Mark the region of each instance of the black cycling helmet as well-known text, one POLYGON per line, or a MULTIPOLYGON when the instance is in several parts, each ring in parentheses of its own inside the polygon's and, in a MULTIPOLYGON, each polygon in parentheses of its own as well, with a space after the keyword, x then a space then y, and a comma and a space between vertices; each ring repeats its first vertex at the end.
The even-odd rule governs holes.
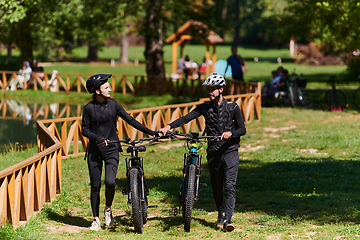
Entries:
POLYGON ((95 90, 99 88, 103 83, 107 82, 108 78, 109 78, 113 75, 111 74, 97 74, 92 76, 87 80, 86 84, 86 88, 89 93, 95 93, 95 90))

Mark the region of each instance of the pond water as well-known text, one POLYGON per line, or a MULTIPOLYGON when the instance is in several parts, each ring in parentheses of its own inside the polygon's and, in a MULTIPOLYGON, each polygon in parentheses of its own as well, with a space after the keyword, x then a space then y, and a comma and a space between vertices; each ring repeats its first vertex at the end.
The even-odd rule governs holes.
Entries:
POLYGON ((36 120, 51 119, 80 116, 82 112, 83 106, 87 103, 81 104, 58 103, 44 104, 34 104, 18 101, 5 99, 1 99, 0 104, 0 153, 15 149, 25 149, 28 147, 36 146, 36 139, 37 133, 36 120))

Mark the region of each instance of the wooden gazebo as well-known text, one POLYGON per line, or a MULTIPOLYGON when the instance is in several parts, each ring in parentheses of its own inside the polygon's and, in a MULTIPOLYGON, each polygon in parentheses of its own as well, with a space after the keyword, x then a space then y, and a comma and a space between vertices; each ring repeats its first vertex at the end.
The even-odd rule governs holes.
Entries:
POLYGON ((172 34, 166 39, 166 43, 172 42, 172 73, 175 74, 177 70, 177 47, 180 46, 180 53, 182 56, 184 46, 186 42, 193 39, 197 39, 206 46, 205 59, 207 63, 211 57, 213 64, 211 67, 207 64, 206 63, 206 69, 205 73, 207 77, 210 72, 214 70, 214 65, 216 61, 216 43, 220 43, 224 42, 223 38, 222 38, 214 32, 209 29, 208 26, 201 22, 192 20, 189 20, 183 24, 176 32, 172 34), (212 57, 210 54, 210 46, 214 47, 213 48, 212 57))

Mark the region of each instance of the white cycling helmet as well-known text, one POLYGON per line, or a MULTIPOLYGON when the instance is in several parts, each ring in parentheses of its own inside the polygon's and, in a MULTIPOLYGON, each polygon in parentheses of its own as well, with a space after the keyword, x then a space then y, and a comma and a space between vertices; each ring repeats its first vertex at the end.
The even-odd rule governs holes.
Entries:
POLYGON ((226 86, 226 82, 223 76, 220 75, 216 73, 212 73, 204 82, 202 85, 205 86, 214 87, 218 87, 220 88, 226 86))

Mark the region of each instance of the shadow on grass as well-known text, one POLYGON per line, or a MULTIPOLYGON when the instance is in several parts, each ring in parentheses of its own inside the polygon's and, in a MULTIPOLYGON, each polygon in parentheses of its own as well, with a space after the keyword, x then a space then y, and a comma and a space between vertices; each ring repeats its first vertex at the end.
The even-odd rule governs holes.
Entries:
MULTIPOLYGON (((264 214, 290 219, 295 222, 310 220, 317 224, 325 224, 333 222, 360 223, 360 174, 360 157, 355 155, 351 160, 341 160, 325 156, 306 158, 299 158, 285 159, 281 156, 274 156, 274 162, 267 162, 263 159, 245 160, 240 160, 237 182, 237 200, 234 215, 234 221, 238 217, 237 213, 264 214)), ((170 176, 150 177, 146 180, 150 191, 149 202, 154 197, 160 198, 165 207, 179 206, 178 193, 181 183, 181 176, 170 176)), ((199 198, 194 207, 199 215, 194 215, 194 219, 204 226, 212 228, 214 223, 200 215, 205 215, 209 212, 217 212, 213 200, 209 174, 204 163, 200 179, 200 183, 204 183, 208 186, 201 186, 199 190, 199 198)), ((87 228, 92 222, 82 217, 73 216, 69 213, 60 215, 48 208, 44 208, 48 218, 62 223, 87 228)), ((178 226, 182 224, 181 214, 175 217, 170 217, 169 216, 149 218, 149 221, 159 220, 163 232, 167 231, 173 226, 178 226)), ((122 228, 128 232, 134 232, 130 211, 124 216, 115 216, 117 227, 122 228)), ((117 179, 116 194, 121 194, 121 189, 126 186, 126 178, 117 179)), ((257 221, 255 217, 250 217, 250 221, 257 221)), ((114 232, 116 228, 110 227, 114 232)))
MULTIPOLYGON (((320 224, 331 222, 351 222, 360 223, 360 213, 359 209, 360 199, 360 164, 359 159, 353 160, 339 160, 328 157, 319 158, 299 158, 292 160, 286 160, 269 163, 265 163, 260 160, 240 161, 237 183, 237 201, 234 213, 245 212, 260 212, 281 217, 289 217, 295 221, 312 220, 320 224)), ((171 205, 178 205, 178 192, 181 181, 180 177, 157 177, 146 179, 150 193, 161 191, 166 193, 163 201, 171 205)), ((200 180, 209 186, 200 188, 199 195, 199 201, 195 203, 194 209, 203 210, 208 212, 216 211, 211 188, 208 171, 203 169, 200 180)), ((167 217, 158 219, 167 224, 182 224, 175 220, 167 217)), ((193 217, 204 226, 213 227, 213 222, 209 223, 204 219, 193 217)), ((118 184, 124 184, 125 180, 119 180, 118 184)))
POLYGON ((336 222, 342 221, 360 223, 360 212, 358 208, 360 201, 360 177, 358 173, 360 170, 360 162, 358 160, 338 160, 331 158, 299 158, 292 161, 285 161, 270 163, 263 163, 259 160, 251 161, 244 161, 240 163, 237 185, 237 212, 256 211, 261 211, 271 214, 281 216, 288 216, 296 220, 311 219, 319 223, 336 222))
POLYGON ((73 216, 69 214, 61 215, 55 212, 50 208, 44 208, 46 209, 42 210, 42 213, 45 213, 48 219, 59 222, 69 225, 78 226, 78 227, 87 228, 91 225, 92 220, 90 221, 89 221, 84 218, 76 216, 73 216))

